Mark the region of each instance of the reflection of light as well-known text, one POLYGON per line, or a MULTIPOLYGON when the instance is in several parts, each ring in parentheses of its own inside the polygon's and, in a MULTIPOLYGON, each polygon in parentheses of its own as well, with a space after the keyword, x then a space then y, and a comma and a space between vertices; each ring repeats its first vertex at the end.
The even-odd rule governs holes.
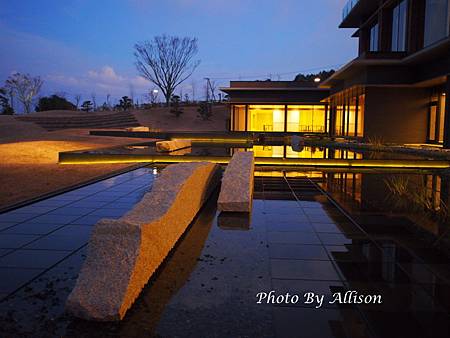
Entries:
POLYGON ((158 174, 158 171, 155 167, 152 172, 154 176, 155 175, 158 174))
POLYGON ((290 116, 289 117, 290 123, 292 123, 299 124, 300 120, 300 112, 297 110, 293 110, 289 111, 290 116))
MULTIPOLYGON (((374 168, 401 168, 420 169, 435 168, 446 169, 450 168, 450 162, 437 160, 365 160, 343 159, 321 159, 310 158, 306 159, 288 158, 275 158, 255 157, 255 165, 262 165, 289 166, 330 167, 340 167, 361 168, 365 167, 374 168)), ((70 153, 60 154, 59 164, 85 164, 108 163, 172 163, 195 162, 202 162, 206 161, 215 163, 226 164, 230 161, 230 157, 222 156, 165 156, 159 155, 155 156, 149 155, 133 155, 129 156, 117 155, 97 155, 84 157, 77 154, 70 153)))
POLYGON ((284 116, 284 112, 280 110, 273 110, 273 119, 274 123, 281 122, 283 122, 284 116))

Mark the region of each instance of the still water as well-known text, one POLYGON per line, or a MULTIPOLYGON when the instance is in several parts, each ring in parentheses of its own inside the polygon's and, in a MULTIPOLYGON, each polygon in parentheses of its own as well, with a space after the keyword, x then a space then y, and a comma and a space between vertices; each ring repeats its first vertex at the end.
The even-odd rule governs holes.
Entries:
MULTIPOLYGON (((251 216, 219 214, 216 209, 216 196, 211 198, 121 323, 90 323, 76 320, 63 313, 65 299, 72 288, 84 257, 85 245, 75 250, 71 256, 45 271, 38 279, 24 285, 0 303, 2 337, 19 335, 86 337, 109 336, 134 337, 142 336, 179 337, 449 337, 450 284, 448 202, 450 195, 450 178, 441 172, 319 171, 269 171, 259 168, 256 172, 253 210, 251 216), (381 295, 383 304, 330 304, 334 294, 352 291, 367 295, 381 295), (273 291, 278 295, 300 295, 299 303, 257 303, 257 293, 273 291), (309 292, 323 296, 322 306, 304 303, 303 295, 309 292)), ((150 187, 155 173, 150 169, 138 177, 142 180, 147 176, 150 187)), ((125 189, 118 186, 109 191, 111 195, 125 189)), ((10 254, 0 257, 0 266, 10 254)))

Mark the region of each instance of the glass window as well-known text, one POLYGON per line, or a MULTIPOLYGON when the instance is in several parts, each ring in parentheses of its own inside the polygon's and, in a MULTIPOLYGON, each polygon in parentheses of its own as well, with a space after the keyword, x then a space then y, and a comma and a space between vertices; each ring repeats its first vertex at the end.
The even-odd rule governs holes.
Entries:
POLYGON ((439 142, 443 142, 444 138, 445 114, 445 97, 442 93, 439 98, 439 114, 440 118, 439 125, 439 142))
POLYGON ((358 111, 357 130, 357 136, 359 137, 363 137, 364 135, 364 121, 365 101, 365 95, 363 94, 359 96, 358 101, 358 111))
POLYGON ((407 0, 402 0, 393 10, 392 36, 392 42, 391 51, 406 51, 406 35, 407 13, 407 0))
POLYGON ((350 103, 348 111, 348 136, 356 136, 356 97, 352 97, 350 100, 350 103))
POLYGON ((248 131, 261 131, 270 132, 272 131, 283 132, 284 130, 285 105, 250 105, 248 109, 248 131))
POLYGON ((379 39, 379 25, 377 22, 370 30, 370 42, 369 51, 374 52, 378 51, 379 39))
POLYGON ((325 132, 325 116, 326 110, 325 105, 289 105, 287 113, 287 132, 325 132))
POLYGON ((424 45, 425 47, 439 40, 448 36, 449 34, 449 0, 426 0, 425 17, 424 45))
POLYGON ((429 121, 428 140, 431 142, 438 142, 442 143, 444 138, 445 128, 445 113, 446 115, 445 106, 445 100, 446 96, 441 91, 437 91, 432 95, 431 99, 429 111, 429 121))
POLYGON ((343 114, 343 106, 342 104, 338 104, 336 112, 335 131, 336 135, 342 135, 343 114))
POLYGON ((429 140, 432 141, 436 141, 436 124, 437 106, 435 105, 430 107, 429 124, 429 140))
POLYGON ((233 122, 232 120, 233 126, 233 131, 245 131, 245 106, 243 105, 234 105, 233 108, 233 113, 234 111, 233 118, 233 122))

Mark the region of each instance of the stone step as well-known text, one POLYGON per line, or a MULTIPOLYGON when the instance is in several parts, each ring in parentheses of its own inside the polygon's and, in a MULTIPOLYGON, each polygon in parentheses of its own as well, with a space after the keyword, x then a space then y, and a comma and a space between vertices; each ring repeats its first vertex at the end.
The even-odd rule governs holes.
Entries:
POLYGON ((76 128, 118 128, 138 126, 140 125, 132 113, 119 112, 119 113, 104 115, 99 115, 56 117, 20 116, 15 118, 21 121, 34 123, 48 130, 52 130, 76 128))

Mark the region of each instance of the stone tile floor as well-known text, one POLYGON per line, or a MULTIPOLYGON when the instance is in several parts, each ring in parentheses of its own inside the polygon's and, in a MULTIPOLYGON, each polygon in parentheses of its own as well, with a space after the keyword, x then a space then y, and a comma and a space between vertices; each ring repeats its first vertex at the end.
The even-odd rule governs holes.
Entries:
POLYGON ((418 241, 413 249, 401 245, 390 232, 373 234, 353 222, 323 196, 309 179, 255 178, 255 198, 251 219, 229 222, 224 223, 217 215, 214 197, 210 200, 149 284, 121 323, 90 323, 69 318, 63 311, 65 299, 73 287, 83 259, 90 231, 97 220, 104 217, 118 217, 132 207, 149 187, 154 178, 153 169, 141 169, 104 181, 1 215, 0 238, 0 296, 7 297, 0 305, 0 336, 41 336, 96 337, 100 336, 226 337, 449 337, 450 287, 446 259, 418 241), (348 305, 328 304, 333 293, 356 289, 360 294, 382 294, 383 304, 348 305), (278 295, 287 293, 300 295, 301 301, 295 304, 257 304, 256 293, 272 291, 278 295), (319 310, 313 304, 304 304, 302 295, 309 291, 325 295, 325 302, 319 310))
POLYGON ((0 294, 4 296, 12 293, 22 287, 32 279, 38 277, 51 268, 67 259, 85 246, 89 238, 92 227, 98 219, 108 217, 115 218, 119 217, 130 209, 150 187, 154 178, 153 169, 145 168, 133 171, 38 202, 0 215, 0 269, 2 278, 0 278, 0 294))

